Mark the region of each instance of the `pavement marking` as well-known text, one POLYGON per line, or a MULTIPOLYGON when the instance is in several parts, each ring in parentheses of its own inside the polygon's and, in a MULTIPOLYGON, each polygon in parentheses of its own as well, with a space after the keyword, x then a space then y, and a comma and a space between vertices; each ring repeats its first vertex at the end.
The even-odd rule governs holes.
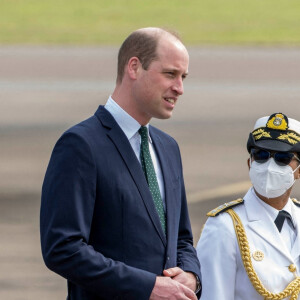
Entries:
POLYGON ((194 203, 198 203, 207 200, 215 199, 216 198, 227 197, 231 195, 235 195, 240 194, 240 197, 243 197, 244 195, 251 186, 251 183, 248 179, 247 181, 243 181, 235 183, 217 187, 212 189, 205 190, 191 194, 187 194, 187 200, 189 204, 194 203))

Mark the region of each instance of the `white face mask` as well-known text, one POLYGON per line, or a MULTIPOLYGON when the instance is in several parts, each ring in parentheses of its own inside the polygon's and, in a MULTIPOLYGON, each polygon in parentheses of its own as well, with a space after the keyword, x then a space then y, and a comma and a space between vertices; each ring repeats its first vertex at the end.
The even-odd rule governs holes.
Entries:
POLYGON ((295 181, 294 177, 294 173, 300 166, 300 164, 294 171, 289 165, 283 166, 279 166, 272 157, 267 162, 263 163, 258 163, 254 160, 251 164, 251 157, 250 159, 250 168, 249 175, 252 183, 256 191, 261 195, 268 198, 274 198, 278 197, 282 195, 293 185, 295 181))

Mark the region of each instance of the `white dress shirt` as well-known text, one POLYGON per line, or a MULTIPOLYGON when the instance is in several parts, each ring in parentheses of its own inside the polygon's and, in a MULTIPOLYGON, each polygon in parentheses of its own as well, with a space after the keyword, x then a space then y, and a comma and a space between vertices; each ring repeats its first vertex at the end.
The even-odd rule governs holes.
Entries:
MULTIPOLYGON (((105 105, 105 109, 107 109, 114 118, 128 139, 137 158, 140 163, 140 155, 141 137, 138 131, 140 129, 141 125, 114 101, 110 95, 110 97, 105 105)), ((157 178, 160 191, 163 202, 165 209, 165 196, 163 175, 161 169, 158 158, 155 152, 153 144, 149 133, 149 147, 149 148, 155 171, 157 178)), ((149 124, 145 125, 147 126, 149 132, 149 124)))

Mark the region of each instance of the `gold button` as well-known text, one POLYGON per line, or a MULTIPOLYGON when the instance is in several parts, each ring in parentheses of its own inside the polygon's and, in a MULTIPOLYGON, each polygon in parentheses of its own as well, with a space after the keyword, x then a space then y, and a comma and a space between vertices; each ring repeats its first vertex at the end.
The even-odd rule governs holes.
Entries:
POLYGON ((252 255, 252 256, 254 259, 254 260, 258 261, 262 261, 264 258, 264 253, 262 251, 258 250, 256 250, 252 255))
POLYGON ((293 264, 292 264, 288 266, 289 271, 293 273, 294 272, 296 271, 296 266, 293 264))

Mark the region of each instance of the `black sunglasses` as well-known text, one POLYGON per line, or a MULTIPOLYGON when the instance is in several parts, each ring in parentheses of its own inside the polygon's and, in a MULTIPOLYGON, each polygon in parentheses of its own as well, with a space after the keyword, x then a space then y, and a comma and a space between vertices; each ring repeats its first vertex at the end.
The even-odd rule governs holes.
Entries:
POLYGON ((255 161, 259 163, 263 163, 267 162, 269 158, 273 157, 275 161, 278 165, 284 166, 289 164, 292 160, 294 158, 296 158, 299 162, 299 160, 295 155, 294 153, 290 152, 272 152, 265 150, 252 148, 251 151, 251 155, 255 161))

